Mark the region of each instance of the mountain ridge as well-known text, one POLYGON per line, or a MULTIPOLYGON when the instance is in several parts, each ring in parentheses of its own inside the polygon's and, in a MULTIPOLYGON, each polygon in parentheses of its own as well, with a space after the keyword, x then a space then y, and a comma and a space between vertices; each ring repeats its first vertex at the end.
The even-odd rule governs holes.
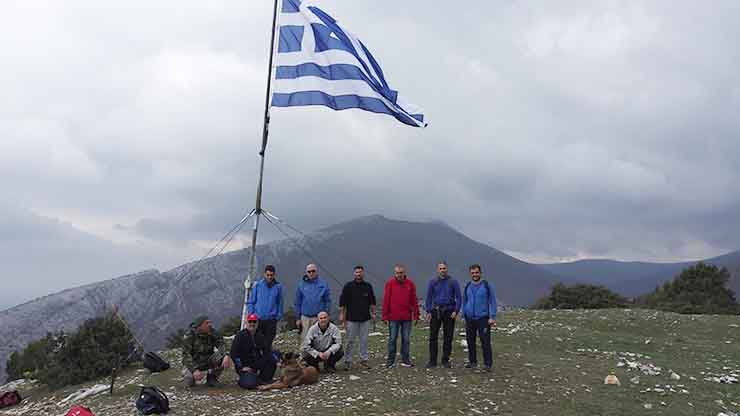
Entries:
MULTIPOLYGON (((355 264, 365 264, 367 279, 380 297, 384 283, 392 273, 393 265, 399 262, 406 264, 410 277, 416 282, 419 297, 425 294, 427 280, 435 276, 436 262, 446 259, 450 265, 450 274, 462 281, 467 279, 467 266, 472 263, 480 263, 496 285, 503 304, 527 305, 546 292, 553 277, 547 271, 514 258, 496 249, 471 239, 446 224, 392 220, 376 214, 324 228, 295 239, 280 240, 257 247, 258 269, 269 263, 278 267, 278 280, 285 285, 286 309, 292 304, 293 294, 307 262, 318 263, 321 274, 330 286, 334 304, 343 283, 351 279, 351 271, 355 264)), ((74 329, 87 319, 98 315, 113 305, 117 306, 136 334, 148 348, 160 348, 164 345, 167 335, 179 328, 186 327, 194 316, 205 313, 218 325, 227 318, 240 314, 243 300, 243 281, 247 272, 249 249, 240 249, 202 260, 181 265, 163 272, 153 269, 64 290, 0 311, 0 339, 9 340, 0 345, 0 377, 4 376, 4 367, 9 354, 51 331, 74 329)))

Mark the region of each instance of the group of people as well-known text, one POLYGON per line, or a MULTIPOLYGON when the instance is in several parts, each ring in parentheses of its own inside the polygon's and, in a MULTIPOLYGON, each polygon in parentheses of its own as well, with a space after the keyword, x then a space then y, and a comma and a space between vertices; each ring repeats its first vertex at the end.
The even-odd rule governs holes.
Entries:
MULTIPOLYGON (((234 367, 239 377, 239 386, 252 389, 273 379, 280 354, 272 349, 279 321, 283 318, 283 287, 276 279, 275 266, 267 265, 264 270, 264 278, 255 283, 247 303, 247 314, 245 328, 237 333, 229 352, 225 351, 223 339, 215 333, 210 320, 204 316, 195 319, 183 342, 183 374, 185 382, 191 386, 205 377, 207 385, 214 385, 223 370, 234 367)), ((296 290, 293 307, 296 314, 296 326, 300 329, 302 358, 305 363, 318 369, 322 364, 324 372, 335 373, 337 364, 343 357, 345 370, 353 368, 354 352, 358 348, 359 368, 371 369, 368 359, 368 340, 371 324, 377 317, 376 298, 372 285, 364 280, 365 271, 362 265, 355 266, 352 280, 345 284, 339 298, 338 326, 330 321, 331 294, 329 285, 318 276, 318 269, 315 264, 309 264, 296 290), (346 330, 346 354, 343 348, 341 327, 346 330)), ((429 359, 425 368, 443 367, 450 368, 456 318, 461 314, 464 320, 468 352, 467 368, 477 368, 477 339, 480 338, 484 371, 490 371, 492 366, 491 328, 496 325, 497 306, 494 285, 483 279, 481 266, 475 263, 468 268, 470 278, 462 290, 458 281, 448 274, 448 265, 441 261, 437 266, 437 275, 429 281, 424 305, 429 326, 429 359), (439 361, 438 347, 440 330, 442 334, 442 355, 439 361)), ((394 267, 394 275, 385 283, 381 313, 382 321, 387 322, 389 330, 386 368, 396 367, 398 336, 402 337, 400 367, 414 367, 410 354, 410 334, 412 324, 419 322, 420 314, 415 283, 407 276, 405 266, 398 264, 394 267)))

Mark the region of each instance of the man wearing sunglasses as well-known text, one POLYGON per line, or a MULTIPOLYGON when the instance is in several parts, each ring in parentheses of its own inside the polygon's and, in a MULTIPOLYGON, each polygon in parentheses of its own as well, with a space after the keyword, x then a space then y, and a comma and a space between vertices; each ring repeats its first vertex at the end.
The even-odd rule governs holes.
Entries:
POLYGON ((318 321, 318 314, 322 311, 330 312, 331 308, 331 300, 330 289, 327 283, 318 276, 318 270, 315 264, 307 264, 305 273, 296 290, 294 309, 297 319, 296 324, 301 330, 301 340, 304 340, 309 328, 318 321))
POLYGON ((252 313, 247 316, 245 329, 240 331, 236 336, 232 345, 230 354, 233 360, 237 374, 239 378, 238 385, 245 389, 254 389, 259 385, 271 382, 276 370, 276 362, 273 357, 271 349, 268 348, 267 339, 264 334, 258 331, 258 326, 261 321, 257 314, 252 313))

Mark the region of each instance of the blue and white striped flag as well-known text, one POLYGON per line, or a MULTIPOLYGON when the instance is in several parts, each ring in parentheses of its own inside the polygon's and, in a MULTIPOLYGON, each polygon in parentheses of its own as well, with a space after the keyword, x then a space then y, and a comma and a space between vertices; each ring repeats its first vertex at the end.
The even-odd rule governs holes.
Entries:
POLYGON ((282 107, 320 105, 337 110, 357 108, 373 112, 391 115, 403 123, 417 127, 425 127, 427 123, 421 109, 404 101, 388 84, 381 68, 368 49, 358 38, 340 27, 336 20, 308 0, 283 0, 280 16, 279 39, 276 60, 275 81, 271 106, 282 107))

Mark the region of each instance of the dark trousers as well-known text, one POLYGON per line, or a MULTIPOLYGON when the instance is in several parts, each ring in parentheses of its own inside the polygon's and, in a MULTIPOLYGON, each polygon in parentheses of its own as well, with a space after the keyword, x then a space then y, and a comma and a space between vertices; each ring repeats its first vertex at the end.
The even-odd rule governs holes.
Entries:
POLYGON ((257 333, 261 333, 264 337, 266 341, 268 347, 268 351, 272 351, 272 346, 277 330, 277 320, 273 319, 267 319, 263 320, 259 320, 257 329, 257 333))
POLYGON ((261 368, 254 368, 255 372, 238 372, 239 377, 238 384, 241 387, 245 389, 255 389, 258 385, 272 382, 276 369, 276 361, 270 357, 262 364, 261 368))
POLYGON ((440 328, 443 330, 443 345, 442 362, 448 362, 452 351, 452 343, 454 335, 455 320, 451 316, 452 310, 445 310, 433 309, 431 313, 430 332, 429 341, 430 363, 437 364, 438 350, 438 340, 440 328))
MULTIPOLYGON (((335 368, 336 363, 344 356, 344 351, 340 348, 337 352, 331 354, 329 358, 324 362, 324 369, 331 368, 335 368)), ((318 357, 315 358, 308 354, 304 354, 303 360, 309 365, 314 367, 319 371, 319 363, 323 361, 318 357)))
POLYGON ((484 365, 487 367, 492 367, 492 355, 491 334, 490 327, 488 323, 488 317, 477 319, 466 319, 465 324, 465 328, 468 351, 468 359, 471 364, 477 364, 476 337, 480 337, 483 354, 484 365))

